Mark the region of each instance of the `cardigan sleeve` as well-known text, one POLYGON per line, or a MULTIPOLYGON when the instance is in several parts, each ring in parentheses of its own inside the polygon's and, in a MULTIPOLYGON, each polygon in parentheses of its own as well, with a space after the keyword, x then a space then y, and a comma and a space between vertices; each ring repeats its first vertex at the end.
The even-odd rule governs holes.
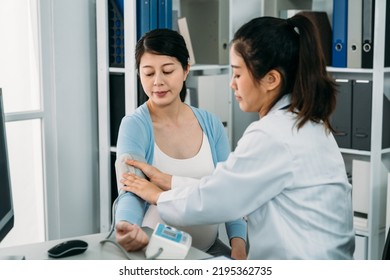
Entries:
MULTIPOLYGON (((147 209, 149 204, 131 192, 122 193, 120 189, 121 185, 120 180, 122 175, 118 168, 120 162, 124 156, 131 157, 139 161, 146 162, 150 164, 152 151, 151 148, 153 141, 151 134, 151 124, 148 123, 144 108, 141 106, 134 114, 123 118, 119 129, 117 145, 117 152, 116 171, 118 190, 119 195, 116 202, 115 213, 115 221, 126 221, 133 224, 141 225, 143 220, 144 214, 147 209)), ((129 167, 131 172, 143 177, 143 173, 139 170, 131 167, 129 167)))

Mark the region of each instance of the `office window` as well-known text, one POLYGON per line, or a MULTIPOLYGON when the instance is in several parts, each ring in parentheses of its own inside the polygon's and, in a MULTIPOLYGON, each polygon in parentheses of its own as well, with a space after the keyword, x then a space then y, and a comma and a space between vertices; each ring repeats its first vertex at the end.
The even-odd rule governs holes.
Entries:
POLYGON ((43 157, 42 122, 44 114, 41 106, 39 53, 38 38, 38 9, 37 0, 19 0, 17 1, 0 1, 0 87, 3 93, 6 118, 7 138, 11 171, 11 179, 15 209, 15 226, 7 237, 2 242, 0 246, 4 247, 27 243, 45 241, 44 202, 43 157))
POLYGON ((6 106, 5 107, 6 112, 18 112, 40 110, 39 80, 38 45, 37 26, 37 17, 36 12, 37 8, 36 1, 21 0, 19 1, 1 1, 0 6, 0 32, 1 36, 0 51, 0 86, 2 87, 6 106))

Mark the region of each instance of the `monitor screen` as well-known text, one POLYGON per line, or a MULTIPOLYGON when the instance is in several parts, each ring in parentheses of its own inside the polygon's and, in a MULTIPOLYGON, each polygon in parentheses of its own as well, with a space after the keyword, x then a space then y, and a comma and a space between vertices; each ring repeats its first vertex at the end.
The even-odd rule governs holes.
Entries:
POLYGON ((14 225, 14 216, 12 196, 9 166, 7 148, 5 121, 5 115, 4 111, 3 98, 1 88, 0 90, 0 241, 4 238, 13 227, 14 225))

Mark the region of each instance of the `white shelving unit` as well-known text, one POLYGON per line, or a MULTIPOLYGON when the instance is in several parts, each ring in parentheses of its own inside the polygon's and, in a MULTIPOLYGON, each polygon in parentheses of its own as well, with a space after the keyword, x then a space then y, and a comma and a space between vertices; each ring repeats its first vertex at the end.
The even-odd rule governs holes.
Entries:
POLYGON ((358 79, 362 76, 372 81, 372 103, 371 136, 371 147, 369 153, 354 150, 342 151, 345 154, 360 156, 362 155, 368 157, 370 162, 370 167, 369 200, 368 227, 367 231, 357 231, 357 234, 368 237, 368 251, 367 253, 368 259, 380 259, 383 247, 385 234, 384 221, 386 213, 383 213, 383 209, 386 209, 385 200, 387 189, 387 185, 383 185, 382 178, 387 175, 389 168, 389 162, 390 156, 389 149, 382 149, 382 144, 383 104, 383 97, 385 92, 387 98, 390 99, 389 90, 385 88, 385 77, 389 83, 389 78, 384 67, 385 47, 385 25, 382 23, 386 22, 386 0, 375 0, 374 46, 373 69, 368 70, 364 69, 331 69, 329 70, 337 76, 344 75, 349 75, 354 79, 358 79), (382 163, 387 168, 384 172, 382 168, 382 163))

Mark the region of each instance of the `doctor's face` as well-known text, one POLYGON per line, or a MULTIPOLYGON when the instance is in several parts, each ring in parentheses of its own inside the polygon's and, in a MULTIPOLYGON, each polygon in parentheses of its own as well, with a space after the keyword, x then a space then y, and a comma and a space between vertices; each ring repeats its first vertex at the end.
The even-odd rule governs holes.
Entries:
POLYGON ((230 58, 233 74, 231 79, 230 86, 234 91, 235 98, 239 104, 240 109, 245 112, 257 112, 260 114, 262 109, 269 103, 266 93, 266 88, 263 84, 262 78, 260 81, 255 81, 249 70, 246 65, 242 57, 235 52, 233 44, 230 50, 230 58))
POLYGON ((156 104, 163 105, 169 104, 176 100, 180 100, 179 95, 189 70, 183 70, 183 67, 175 57, 163 55, 158 55, 146 52, 142 57, 140 61, 139 73, 142 86, 150 101, 156 104))

